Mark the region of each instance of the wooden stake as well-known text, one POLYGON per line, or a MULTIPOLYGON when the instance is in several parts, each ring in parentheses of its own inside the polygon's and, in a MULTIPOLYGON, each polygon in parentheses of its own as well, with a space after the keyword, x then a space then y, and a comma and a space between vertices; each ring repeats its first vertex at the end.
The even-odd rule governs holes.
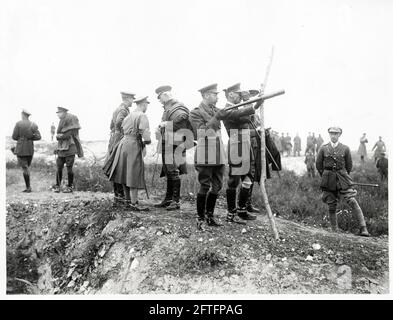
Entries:
MULTIPOLYGON (((279 236, 274 217, 269 203, 268 196, 266 190, 265 184, 266 174, 266 154, 265 147, 266 149, 265 138, 264 111, 264 107, 263 102, 260 108, 261 135, 261 164, 262 168, 261 169, 260 186, 262 197, 263 203, 266 210, 273 233, 275 241, 279 239, 279 236)), ((261 85, 261 91, 260 95, 263 95, 265 89, 272 62, 274 51, 274 47, 272 47, 272 50, 269 63, 267 67, 264 81, 261 85)))

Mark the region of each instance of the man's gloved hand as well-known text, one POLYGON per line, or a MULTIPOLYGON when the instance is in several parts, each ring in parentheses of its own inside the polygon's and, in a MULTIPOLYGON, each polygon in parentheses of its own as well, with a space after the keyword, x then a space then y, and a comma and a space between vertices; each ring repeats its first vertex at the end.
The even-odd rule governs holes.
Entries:
POLYGON ((57 155, 58 154, 58 150, 56 148, 53 152, 53 154, 57 155))
POLYGON ((159 124, 159 128, 165 128, 167 124, 167 121, 164 121, 159 124))
POLYGON ((219 110, 215 113, 214 118, 215 118, 219 121, 225 118, 226 112, 224 109, 221 109, 219 110))
POLYGON ((57 134, 56 137, 57 140, 61 140, 62 139, 64 135, 62 134, 57 134))

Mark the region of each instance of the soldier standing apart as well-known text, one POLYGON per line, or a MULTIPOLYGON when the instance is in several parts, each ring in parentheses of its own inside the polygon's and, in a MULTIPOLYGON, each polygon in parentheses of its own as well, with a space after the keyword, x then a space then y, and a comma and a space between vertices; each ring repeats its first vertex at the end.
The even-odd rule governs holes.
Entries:
POLYGON ((51 128, 51 141, 53 141, 54 133, 55 135, 56 128, 54 124, 55 123, 52 123, 51 128))
POLYGON ((290 136, 289 137, 289 133, 287 133, 287 136, 285 138, 285 144, 287 153, 287 157, 290 157, 292 150, 292 140, 290 136))
POLYGON ((337 231, 338 228, 336 210, 338 199, 343 198, 351 208, 359 223, 360 229, 359 236, 369 236, 362 210, 355 198, 357 192, 353 188, 353 181, 349 175, 352 169, 352 160, 349 147, 343 144, 338 141, 342 133, 342 129, 337 127, 332 127, 328 129, 330 137, 330 143, 323 145, 317 156, 316 167, 321 177, 321 188, 323 192, 322 201, 328 205, 329 214, 331 226, 333 231, 337 231))
POLYGON ((295 158, 296 156, 300 156, 301 146, 301 139, 298 133, 297 133, 295 137, 294 138, 294 154, 295 158))
POLYGON ((320 134, 319 133, 317 140, 317 148, 316 152, 318 153, 320 149, 323 144, 324 141, 320 134))
POLYGON ((133 211, 149 211, 149 208, 142 208, 137 206, 138 198, 138 190, 146 188, 144 172, 144 163, 143 158, 146 154, 145 145, 150 144, 151 142, 149 123, 148 119, 145 113, 150 102, 147 100, 147 96, 135 100, 137 107, 123 120, 122 125, 123 138, 121 139, 117 148, 109 179, 115 183, 120 184, 124 188, 125 200, 125 206, 133 211))
MULTIPOLYGON (((122 103, 113 111, 112 118, 110 124, 110 136, 107 153, 104 166, 104 172, 106 167, 109 172, 110 172, 114 157, 116 153, 116 150, 120 142, 124 135, 123 129, 122 125, 125 118, 129 115, 132 104, 135 98, 135 94, 131 92, 121 91, 122 103)), ((122 184, 113 181, 114 201, 113 205, 116 206, 122 204, 125 198, 124 192, 122 184)))
POLYGON ((241 102, 241 94, 240 83, 238 83, 224 90, 227 101, 224 109, 219 114, 219 119, 223 121, 229 137, 228 148, 228 162, 229 166, 228 187, 226 191, 227 203, 227 222, 243 223, 237 217, 246 220, 255 220, 256 216, 249 213, 246 208, 246 204, 249 197, 250 189, 254 180, 255 172, 255 156, 251 146, 249 126, 250 117, 262 103, 258 103, 254 106, 248 105, 240 109, 237 108, 228 110, 226 108, 241 102), (237 188, 241 180, 241 185, 238 202, 238 209, 236 206, 236 196, 237 188))
POLYGON ((181 182, 180 175, 187 173, 187 166, 185 161, 186 157, 186 148, 182 152, 182 158, 180 162, 175 152, 176 148, 184 142, 174 140, 177 131, 186 129, 191 130, 191 126, 189 122, 189 110, 184 104, 174 99, 171 94, 172 86, 161 86, 155 90, 157 97, 163 106, 164 110, 161 123, 159 127, 161 135, 162 167, 160 177, 166 177, 166 193, 165 197, 161 203, 155 205, 156 208, 165 208, 169 211, 180 209, 180 196, 181 182))
POLYGON ((79 138, 79 130, 81 129, 78 118, 75 115, 68 113, 68 109, 62 107, 58 107, 57 114, 60 120, 58 126, 56 138, 58 142, 57 149, 54 151, 57 155, 56 166, 57 164, 56 180, 56 184, 53 189, 58 194, 61 190, 61 184, 64 165, 67 167, 68 181, 68 186, 62 191, 65 193, 69 193, 73 192, 74 186, 73 182, 74 180, 73 166, 75 159, 75 154, 79 157, 83 157, 83 151, 80 139, 79 138))
POLYGON ((367 154, 366 143, 368 143, 368 139, 366 137, 366 133, 363 133, 362 137, 360 139, 360 144, 358 149, 358 153, 360 156, 362 164, 363 163, 365 162, 365 158, 367 158, 367 154))
POLYGON ((30 173, 29 168, 31 164, 33 158, 34 150, 34 141, 40 140, 41 136, 37 125, 29 120, 30 112, 23 109, 21 114, 22 120, 17 122, 13 130, 12 139, 17 141, 15 149, 12 148, 13 153, 17 156, 19 166, 22 168, 26 189, 22 191, 28 193, 32 192, 30 180, 30 173))
POLYGON ((385 158, 385 152, 381 152, 380 154, 380 158, 377 160, 376 165, 381 177, 381 181, 387 180, 388 178, 388 160, 389 159, 385 158))
POLYGON ((382 152, 386 152, 386 148, 385 144, 382 140, 382 138, 383 137, 379 136, 379 140, 377 141, 372 149, 373 152, 375 148, 374 157, 375 163, 379 159, 382 152))
POLYGON ((221 136, 221 124, 218 116, 221 111, 216 106, 218 98, 217 84, 212 84, 199 90, 202 96, 202 102, 190 112, 190 121, 193 128, 194 138, 198 141, 194 157, 195 168, 198 173, 198 180, 200 187, 197 196, 197 228, 203 230, 203 225, 204 221, 210 226, 218 226, 222 225, 215 221, 214 216, 214 211, 217 198, 223 184, 223 177, 225 169, 226 157, 224 147, 221 136))
POLYGON ((305 158, 305 162, 307 170, 308 176, 309 177, 315 177, 315 155, 310 151, 308 151, 305 158))

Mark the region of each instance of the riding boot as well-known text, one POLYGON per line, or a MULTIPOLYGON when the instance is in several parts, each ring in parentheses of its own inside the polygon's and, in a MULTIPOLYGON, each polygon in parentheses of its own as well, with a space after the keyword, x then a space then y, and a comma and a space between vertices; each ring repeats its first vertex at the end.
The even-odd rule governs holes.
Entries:
POLYGON ((329 214, 329 218, 331 226, 331 228, 333 232, 337 232, 339 228, 338 227, 337 217, 336 210, 336 206, 338 206, 334 203, 330 204, 329 204, 328 208, 329 214))
POLYGON ((197 196, 197 216, 198 214, 197 223, 197 228, 201 230, 203 229, 202 224, 203 226, 203 221, 205 220, 205 216, 206 200, 207 195, 205 194, 198 193, 197 196))
POLYGON ((256 216, 251 214, 247 212, 246 205, 247 200, 249 197, 249 189, 243 188, 243 186, 240 190, 239 195, 239 199, 238 204, 239 206, 237 210, 237 213, 240 218, 244 220, 255 220, 256 218, 256 216))
POLYGON ((248 212, 253 213, 260 213, 260 212, 257 208, 253 207, 252 202, 252 196, 253 188, 253 184, 252 184, 249 190, 249 194, 246 203, 246 207, 248 212))
POLYGON ((179 179, 174 179, 176 180, 172 180, 173 192, 172 200, 171 202, 166 208, 167 211, 171 211, 180 209, 180 196, 181 180, 179 179))
POLYGON ((169 206, 171 203, 173 195, 173 180, 167 178, 167 186, 166 193, 165 197, 162 202, 159 203, 154 205, 154 207, 159 208, 163 208, 169 206))
POLYGON ((24 181, 25 181, 26 189, 22 192, 29 193, 33 190, 31 190, 30 181, 30 177, 29 173, 23 173, 24 181))
POLYGON ((214 210, 217 198, 217 194, 215 194, 209 193, 207 197, 206 204, 206 212, 207 218, 206 220, 208 225, 217 227, 222 225, 220 224, 214 220, 213 213, 214 215, 214 210))
POLYGON ((237 211, 236 204, 236 188, 229 188, 226 190, 227 206, 227 211, 228 209, 226 220, 227 222, 234 223, 244 224, 246 223, 241 220, 240 220, 238 216, 236 215, 237 211))
POLYGON ((352 208, 352 211, 354 215, 358 221, 360 228, 359 236, 369 237, 370 235, 367 229, 366 224, 362 210, 359 205, 357 201, 354 199, 353 198, 351 202, 350 200, 350 204, 352 208))

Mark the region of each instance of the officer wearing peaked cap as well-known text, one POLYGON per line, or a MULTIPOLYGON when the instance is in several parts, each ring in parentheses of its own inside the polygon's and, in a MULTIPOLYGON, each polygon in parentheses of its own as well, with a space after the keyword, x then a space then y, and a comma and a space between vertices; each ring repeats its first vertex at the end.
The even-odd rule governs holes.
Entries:
MULTIPOLYGON (((132 104, 135 98, 135 93, 128 91, 121 91, 122 103, 113 111, 111 120, 110 125, 110 136, 106 158, 104 162, 103 170, 107 176, 109 176, 118 145, 120 141, 124 135, 122 125, 125 118, 129 115, 132 104)), ((122 185, 113 181, 114 199, 113 205, 116 206, 124 204, 124 191, 122 185)))
POLYGON ((341 198, 346 201, 351 208, 354 215, 357 219, 359 223, 361 236, 369 236, 362 210, 355 198, 357 193, 353 186, 353 181, 349 175, 352 169, 352 162, 351 153, 349 147, 343 144, 338 141, 342 133, 342 128, 335 126, 328 129, 331 141, 321 147, 318 153, 316 163, 316 167, 321 177, 322 177, 320 186, 323 192, 322 201, 328 205, 329 214, 331 226, 333 231, 337 231, 338 227, 337 220, 336 209, 338 201, 341 198))
POLYGON ((41 135, 36 124, 29 120, 30 112, 25 109, 23 109, 21 113, 22 120, 17 122, 14 128, 12 136, 13 140, 17 141, 15 149, 12 149, 14 154, 17 156, 19 166, 22 168, 26 188, 23 192, 29 193, 33 190, 31 188, 30 177, 30 173, 29 168, 31 164, 33 158, 34 152, 34 145, 33 141, 41 140, 41 135))
POLYGON ((221 118, 223 121, 229 137, 228 148, 228 156, 229 170, 228 187, 226 191, 228 211, 227 216, 227 221, 241 223, 238 218, 245 220, 255 220, 256 216, 249 213, 246 209, 246 203, 249 197, 250 188, 254 179, 255 171, 255 157, 251 148, 251 144, 249 126, 250 117, 261 104, 248 105, 240 109, 237 108, 228 110, 226 108, 238 103, 242 101, 240 83, 237 83, 224 90, 227 99, 227 103, 224 109, 221 118), (240 181, 242 182, 239 194, 239 211, 236 205, 236 192, 240 181))
POLYGON ((173 98, 171 92, 172 88, 168 85, 158 87, 155 92, 164 109, 161 123, 157 129, 157 135, 161 137, 162 167, 160 177, 166 177, 166 193, 165 197, 160 203, 155 205, 155 207, 164 208, 169 211, 180 209, 180 196, 181 182, 180 175, 187 173, 186 154, 186 149, 193 146, 192 136, 189 140, 185 137, 181 140, 177 141, 177 131, 185 129, 192 129, 189 120, 189 110, 183 103, 178 101, 173 98), (175 152, 178 147, 182 148, 185 144, 186 148, 182 149, 181 158, 175 152))
POLYGON ((138 189, 146 189, 143 156, 146 154, 145 145, 151 143, 149 124, 148 118, 145 113, 149 103, 147 95, 134 100, 136 108, 123 120, 122 127, 124 135, 117 148, 109 178, 112 181, 122 185, 125 197, 124 201, 126 208, 136 211, 148 211, 148 208, 142 208, 138 206, 138 189))
POLYGON ((56 184, 53 188, 53 192, 59 193, 61 190, 61 186, 64 164, 67 168, 68 186, 62 191, 65 193, 71 193, 74 189, 74 180, 73 165, 77 154, 79 158, 84 156, 81 142, 79 138, 79 130, 81 129, 78 118, 67 111, 69 110, 63 107, 58 107, 58 111, 56 112, 60 120, 58 125, 56 138, 58 142, 55 152, 57 154, 56 165, 56 184))
POLYGON ((203 225, 205 221, 210 226, 221 226, 214 218, 214 210, 218 194, 222 187, 226 160, 226 156, 221 136, 221 124, 219 119, 221 110, 216 107, 218 96, 217 84, 212 84, 198 90, 202 96, 202 102, 190 112, 190 121, 193 128, 194 138, 198 141, 195 153, 195 168, 198 173, 198 180, 200 187, 197 196, 197 213, 198 217, 197 224, 197 229, 203 229, 203 225))

